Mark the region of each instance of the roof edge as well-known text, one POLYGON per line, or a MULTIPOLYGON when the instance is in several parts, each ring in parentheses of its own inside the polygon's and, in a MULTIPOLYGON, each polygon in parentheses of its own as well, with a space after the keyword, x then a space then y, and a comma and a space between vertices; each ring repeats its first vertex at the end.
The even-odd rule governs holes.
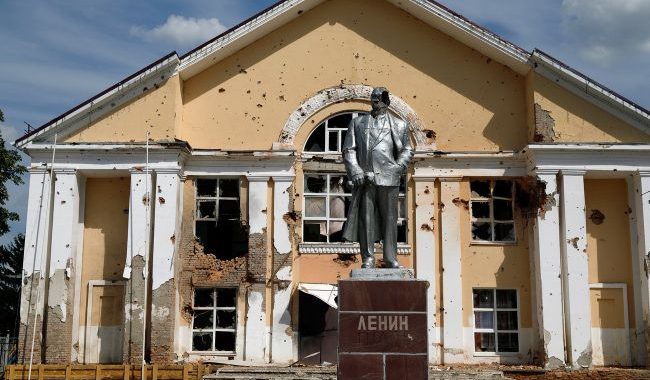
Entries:
POLYGON ((148 77, 172 64, 180 62, 176 52, 172 51, 141 69, 112 85, 95 95, 82 102, 65 112, 22 136, 13 142, 14 146, 20 149, 35 138, 58 126, 65 121, 88 110, 91 105, 102 98, 106 99, 118 94, 131 84, 137 82, 143 78, 148 77))

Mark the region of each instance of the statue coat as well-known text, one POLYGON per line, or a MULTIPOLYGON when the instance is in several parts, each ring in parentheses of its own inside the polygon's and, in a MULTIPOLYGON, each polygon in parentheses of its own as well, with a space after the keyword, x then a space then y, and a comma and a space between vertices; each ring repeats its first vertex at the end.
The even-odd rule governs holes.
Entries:
MULTIPOLYGON (((408 128, 406 123, 387 112, 388 128, 373 131, 374 117, 370 114, 363 115, 355 118, 350 122, 343 147, 343 156, 348 178, 369 173, 374 173, 374 186, 399 186, 400 179, 413 155, 413 151, 408 132, 408 128)), ((360 210, 361 198, 366 186, 370 186, 367 182, 354 188, 345 228, 343 234, 343 238, 349 241, 359 241, 360 210)), ((378 217, 370 218, 376 222, 372 232, 373 241, 378 241, 382 239, 379 217, 376 210, 366 210, 378 217)))

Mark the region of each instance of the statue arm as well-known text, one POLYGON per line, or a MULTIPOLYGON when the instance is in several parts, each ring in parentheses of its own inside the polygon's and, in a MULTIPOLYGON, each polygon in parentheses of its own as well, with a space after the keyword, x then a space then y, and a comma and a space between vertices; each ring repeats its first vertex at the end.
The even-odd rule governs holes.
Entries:
POLYGON ((405 123, 403 126, 403 131, 401 134, 402 149, 399 153, 399 155, 396 161, 398 165, 406 169, 414 154, 412 145, 409 136, 408 131, 408 127, 405 123))
POLYGON ((356 153, 357 151, 355 131, 354 122, 354 118, 349 124, 347 133, 344 141, 343 148, 343 156, 344 162, 349 179, 354 182, 357 178, 363 178, 364 174, 363 170, 360 166, 358 162, 356 153))

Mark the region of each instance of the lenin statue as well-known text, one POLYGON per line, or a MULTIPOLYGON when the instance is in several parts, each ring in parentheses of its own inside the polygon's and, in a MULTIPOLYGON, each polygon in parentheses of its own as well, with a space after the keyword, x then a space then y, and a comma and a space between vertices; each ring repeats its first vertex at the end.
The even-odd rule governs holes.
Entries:
POLYGON ((387 111, 390 102, 388 89, 381 87, 373 88, 371 96, 372 113, 356 117, 350 123, 343 147, 343 156, 348 178, 354 185, 348 219, 343 234, 344 239, 359 242, 362 259, 362 268, 375 268, 374 243, 383 239, 383 259, 386 268, 402 268, 397 259, 397 234, 398 200, 400 177, 404 174, 413 154, 412 146, 409 138, 407 125, 404 121, 393 116, 387 111))

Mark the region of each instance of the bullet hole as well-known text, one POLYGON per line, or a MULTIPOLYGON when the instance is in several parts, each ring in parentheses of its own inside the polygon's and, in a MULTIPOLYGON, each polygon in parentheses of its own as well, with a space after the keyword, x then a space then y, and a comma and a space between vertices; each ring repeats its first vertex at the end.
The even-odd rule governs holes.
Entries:
POLYGON ((148 89, 148 87, 144 87, 142 91, 142 92, 146 92, 148 89))
POLYGON ((297 14, 300 15, 303 13, 303 10, 298 10, 297 14))
POLYGON ((262 108, 263 106, 263 105, 258 103, 257 106, 258 108, 262 108))
POLYGON ((491 58, 487 58, 486 61, 487 64, 489 64, 493 61, 492 60, 491 58))
POLYGON ((279 98, 280 101, 285 101, 285 99, 284 95, 280 95, 279 98))
POLYGON ((575 249, 578 249, 578 244, 579 238, 577 237, 573 237, 575 238, 569 239, 568 238, 567 242, 572 245, 575 249))
POLYGON ((249 94, 251 93, 251 90, 247 90, 246 93, 249 94))
POLYGON ((424 194, 430 194, 430 190, 427 186, 424 191, 424 194))
POLYGON ((221 93, 225 92, 226 91, 225 88, 219 88, 218 92, 221 93))
POLYGON ((241 68, 239 71, 239 73, 246 74, 248 73, 245 69, 241 68))
POLYGON ((174 233, 170 238, 170 241, 173 243, 175 243, 176 239, 176 237, 174 233))
POLYGON ((603 223, 605 219, 605 215, 600 211, 601 210, 593 209, 589 218, 594 224, 599 225, 603 224, 603 223))
POLYGON ((426 224, 422 224, 420 228, 422 231, 426 231, 431 232, 433 231, 433 228, 427 224, 425 223, 426 224))
POLYGON ((158 200, 160 204, 165 204, 166 202, 165 198, 161 197, 159 197, 158 200))
POLYGON ((459 207, 463 207, 465 210, 469 210, 469 201, 464 199, 461 199, 457 197, 452 200, 452 202, 455 206, 459 207))

